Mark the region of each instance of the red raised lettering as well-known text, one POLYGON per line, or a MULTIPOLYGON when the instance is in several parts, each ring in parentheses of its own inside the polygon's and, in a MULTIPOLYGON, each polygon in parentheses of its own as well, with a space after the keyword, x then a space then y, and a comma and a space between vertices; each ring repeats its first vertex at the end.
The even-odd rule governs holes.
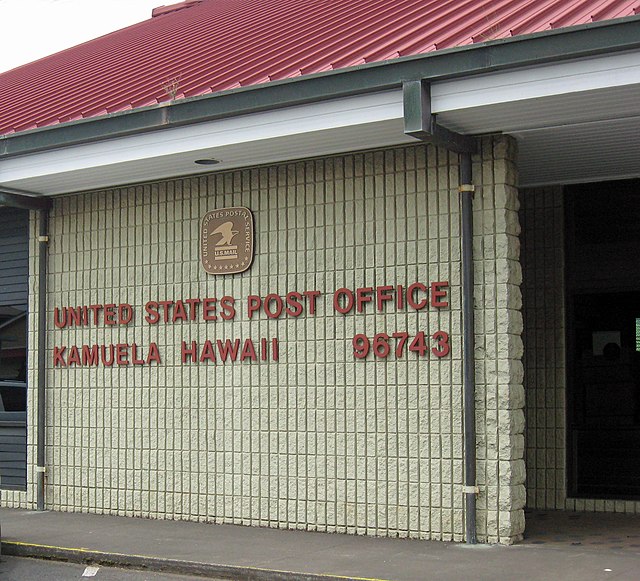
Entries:
POLYGON ((186 299, 185 301, 189 306, 189 318, 191 321, 195 321, 197 317, 197 305, 201 303, 200 299, 186 299))
POLYGON ((356 309, 359 313, 363 312, 363 308, 364 304, 372 301, 373 299, 372 295, 373 291, 373 287, 364 287, 356 289, 356 309))
POLYGON ((261 304, 261 300, 259 296, 253 295, 249 295, 247 299, 247 314, 249 319, 251 319, 255 311, 259 310, 261 304))
POLYGON ((76 309, 72 307, 67 307, 67 317, 69 326, 76 326, 80 325, 82 317, 81 308, 76 309))
POLYGON ((217 305, 217 298, 205 298, 203 301, 203 319, 206 321, 216 321, 217 319, 216 311, 217 305))
POLYGON ((268 294, 265 299, 264 304, 264 310, 268 318, 277 318, 281 315, 283 307, 283 302, 280 296, 276 294, 268 294), (275 301, 276 307, 276 311, 271 311, 270 304, 275 301))
POLYGON ((384 302, 393 300, 393 294, 390 292, 394 290, 394 287, 389 285, 384 285, 376 288, 376 292, 377 306, 378 311, 382 311, 384 302))
POLYGON ((54 322, 55 326, 59 328, 63 328, 67 326, 67 321, 66 310, 63 306, 62 310, 55 306, 54 311, 54 322))
POLYGON ((404 348, 409 336, 408 332, 396 332, 391 336, 398 339, 396 349, 396 357, 401 358, 403 354, 404 348))
POLYGON ((370 347, 370 342, 367 336, 363 334, 358 334, 353 337, 352 344, 354 357, 358 359, 364 359, 368 355, 370 347))
POLYGON ((442 331, 438 331, 433 334, 433 338, 436 342, 436 347, 432 347, 432 353, 437 357, 443 357, 449 354, 450 352, 449 336, 446 332, 442 331))
POLYGON ((66 367, 66 363, 64 359, 64 353, 67 347, 58 347, 54 346, 53 355, 53 363, 54 367, 60 366, 61 367, 66 367))
POLYGON ((427 352, 428 348, 426 342, 424 332, 421 331, 417 333, 415 337, 409 346, 409 350, 417 353, 421 356, 425 356, 427 352))
POLYGON ((379 333, 374 336, 373 345, 373 350, 376 357, 382 358, 386 358, 390 353, 389 336, 385 333, 379 333))
POLYGON ((98 345, 89 346, 84 344, 82 347, 82 366, 97 366, 99 361, 99 354, 98 345))
POLYGON ((116 323, 115 316, 116 318, 116 304, 105 304, 104 307, 104 321, 106 325, 115 325, 116 323))
POLYGON ((81 364, 80 354, 77 346, 73 345, 69 350, 69 353, 67 359, 67 366, 71 366, 75 364, 76 366, 81 364))
POLYGON ((101 359, 104 366, 109 367, 113 366, 115 359, 114 348, 114 344, 107 345, 109 346, 103 345, 101 347, 101 359), (107 346, 109 349, 109 358, 107 358, 107 346))
POLYGON ((173 313, 172 322, 174 323, 178 320, 186 321, 188 317, 187 318, 187 313, 184 304, 182 300, 178 300, 175 304, 173 313))
POLYGON ((131 305, 127 303, 119 305, 118 310, 118 323, 124 325, 130 323, 133 318, 133 309, 131 305))
POLYGON ((333 301, 334 309, 338 312, 342 314, 346 314, 350 312, 354 305, 354 296, 352 291, 346 288, 341 288, 336 290, 333 297, 333 301))
POLYGON ((286 306, 285 312, 289 315, 294 317, 298 317, 303 311, 303 307, 301 302, 302 298, 301 294, 297 292, 289 292, 286 296, 287 308, 286 306))
POLYGON ((129 365, 128 354, 128 345, 120 343, 116 345, 116 365, 129 365))
POLYGON ((169 308, 172 304, 173 306, 173 301, 169 300, 164 300, 166 301, 158 301, 160 302, 158 304, 162 307, 163 311, 163 320, 165 323, 169 322, 169 308))
POLYGON ((249 358, 253 361, 257 360, 256 354, 253 342, 250 338, 245 340, 243 348, 240 357, 240 362, 244 361, 244 359, 249 358))
POLYGON ((412 284, 408 287, 407 294, 407 302, 410 307, 416 310, 420 310, 427 306, 428 302, 427 297, 421 300, 416 302, 414 294, 419 290, 425 293, 427 292, 426 286, 421 283, 417 282, 412 284))
POLYGON ((147 365, 154 361, 158 364, 161 364, 161 359, 160 354, 157 343, 151 342, 149 347, 149 353, 147 359, 147 365))
POLYGON ((216 362, 216 357, 212 342, 210 340, 206 340, 203 346, 200 358, 200 363, 207 361, 214 363, 216 362))
POLYGON ((93 314, 93 323, 98 326, 99 320, 99 314, 103 307, 101 304, 92 304, 94 305, 89 305, 89 308, 93 314))
POLYGON ((307 297, 309 305, 309 314, 315 315, 316 311, 316 302, 317 298, 321 295, 321 292, 317 290, 312 291, 304 291, 304 295, 307 297))
POLYGON ((217 340, 217 345, 220 358, 221 362, 226 362, 228 357, 231 362, 236 361, 239 349, 240 339, 236 339, 233 344, 228 338, 224 343, 220 340, 217 340))
POLYGON ((144 365, 145 361, 144 360, 137 357, 137 351, 138 347, 136 343, 131 344, 132 356, 132 364, 135 365, 144 365))
POLYGON ((189 357, 191 358, 191 362, 195 363, 197 359, 197 345, 196 341, 191 341, 191 348, 187 347, 187 343, 184 341, 182 341, 181 350, 181 363, 183 364, 187 363, 187 358, 189 357))
POLYGON ((150 324, 155 324, 159 322, 160 316, 158 310, 159 306, 157 302, 153 301, 148 301, 145 305, 144 309, 147 314, 144 320, 150 324))
POLYGON ((236 317, 235 303, 235 299, 230 296, 225 296, 220 300, 220 304, 222 308, 221 318, 224 320, 231 320, 236 317))
POLYGON ((448 288, 449 284, 448 281, 444 281, 440 282, 431 282, 431 306, 435 308, 440 308, 449 306, 449 302, 438 300, 441 298, 447 296, 447 290, 441 290, 441 288, 448 288))
POLYGON ((398 285, 397 288, 396 294, 397 302, 397 309, 399 310, 403 310, 404 308, 404 288, 402 285, 398 285))

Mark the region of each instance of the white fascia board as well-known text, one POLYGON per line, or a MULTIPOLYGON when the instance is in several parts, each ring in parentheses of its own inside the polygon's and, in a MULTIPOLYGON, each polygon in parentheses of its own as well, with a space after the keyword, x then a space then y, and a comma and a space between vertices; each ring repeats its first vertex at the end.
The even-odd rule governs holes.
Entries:
POLYGON ((393 90, 297 106, 145 133, 119 138, 19 156, 0 161, 0 184, 9 184, 16 181, 68 172, 78 172, 97 167, 159 158, 193 151, 195 161, 198 152, 226 146, 243 144, 250 148, 252 142, 262 142, 271 139, 374 123, 403 118, 402 90, 393 90))
POLYGON ((509 71, 486 74, 434 83, 431 88, 432 102, 432 112, 443 113, 457 110, 573 93, 636 84, 640 83, 640 51, 634 51, 612 55, 588 58, 509 71))

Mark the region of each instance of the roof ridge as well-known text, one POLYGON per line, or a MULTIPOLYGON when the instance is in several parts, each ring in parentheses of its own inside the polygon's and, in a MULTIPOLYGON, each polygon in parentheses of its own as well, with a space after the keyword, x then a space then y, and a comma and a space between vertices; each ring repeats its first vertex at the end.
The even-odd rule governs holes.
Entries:
POLYGON ((188 8, 194 5, 200 4, 204 0, 182 0, 184 1, 175 4, 167 5, 162 5, 153 9, 151 18, 155 18, 162 15, 174 12, 188 8))

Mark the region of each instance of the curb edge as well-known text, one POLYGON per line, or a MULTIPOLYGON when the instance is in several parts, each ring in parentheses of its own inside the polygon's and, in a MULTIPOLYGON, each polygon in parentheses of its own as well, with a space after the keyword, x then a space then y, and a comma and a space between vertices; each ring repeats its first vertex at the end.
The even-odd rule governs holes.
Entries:
POLYGON ((238 581, 384 581, 384 580, 326 574, 311 574, 244 566, 226 565, 117 553, 104 552, 90 549, 61 547, 26 543, 14 541, 2 541, 2 554, 9 556, 26 557, 126 568, 238 581))

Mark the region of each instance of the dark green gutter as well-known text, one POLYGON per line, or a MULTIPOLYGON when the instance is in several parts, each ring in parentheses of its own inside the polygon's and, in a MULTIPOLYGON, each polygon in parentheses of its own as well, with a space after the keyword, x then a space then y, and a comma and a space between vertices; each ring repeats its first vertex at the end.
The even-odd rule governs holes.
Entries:
POLYGON ((191 98, 96 118, 62 124, 0 137, 0 157, 13 156, 167 128, 366 93, 398 88, 406 81, 423 79, 432 82, 472 75, 629 50, 640 48, 640 15, 630 17, 494 41, 327 72, 191 98))
POLYGON ((19 208, 30 210, 43 210, 48 209, 51 205, 51 200, 47 198, 37 197, 34 195, 15 194, 15 190, 9 191, 1 186, 0 187, 0 206, 3 206, 19 208))

